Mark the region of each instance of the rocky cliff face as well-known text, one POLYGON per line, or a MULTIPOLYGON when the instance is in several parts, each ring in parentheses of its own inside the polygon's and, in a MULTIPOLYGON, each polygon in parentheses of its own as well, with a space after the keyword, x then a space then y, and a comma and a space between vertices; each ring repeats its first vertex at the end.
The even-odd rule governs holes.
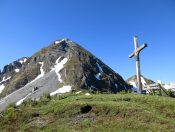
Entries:
POLYGON ((5 86, 9 84, 12 78, 16 73, 20 72, 21 69, 23 65, 24 65, 28 58, 27 57, 23 57, 23 58, 17 60, 7 65, 5 65, 2 72, 0 70, 0 93, 4 90, 5 86))
POLYGON ((23 98, 38 98, 45 93, 49 93, 53 95, 57 93, 62 93, 72 91, 72 90, 77 91, 84 89, 105 92, 109 92, 116 93, 122 90, 127 90, 128 86, 120 75, 116 73, 110 68, 106 65, 100 60, 79 45, 72 41, 68 39, 62 39, 52 43, 51 45, 47 47, 42 49, 29 58, 25 58, 25 62, 22 65, 19 60, 11 65, 5 66, 0 76, 2 80, 6 72, 6 77, 9 76, 11 77, 9 81, 5 86, 1 94, 1 97, 8 95, 5 102, 16 102, 23 98))

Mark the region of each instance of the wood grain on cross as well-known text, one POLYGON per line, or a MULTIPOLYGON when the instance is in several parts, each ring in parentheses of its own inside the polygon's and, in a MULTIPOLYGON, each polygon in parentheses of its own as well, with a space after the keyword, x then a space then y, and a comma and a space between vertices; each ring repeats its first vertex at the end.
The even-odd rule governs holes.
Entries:
POLYGON ((138 46, 138 39, 136 35, 134 38, 134 41, 135 51, 129 55, 129 58, 135 57, 136 63, 136 72, 138 87, 139 89, 139 93, 142 93, 142 85, 141 80, 140 65, 140 60, 139 56, 140 52, 141 51, 148 46, 146 45, 148 44, 144 44, 139 47, 138 46))

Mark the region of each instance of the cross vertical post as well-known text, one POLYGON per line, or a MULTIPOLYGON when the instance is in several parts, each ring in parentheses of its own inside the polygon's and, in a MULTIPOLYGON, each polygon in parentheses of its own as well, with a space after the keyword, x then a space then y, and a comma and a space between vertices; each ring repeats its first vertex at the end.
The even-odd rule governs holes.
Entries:
MULTIPOLYGON (((137 80, 139 91, 140 94, 142 91, 142 87, 141 78, 140 65, 140 61, 139 52, 137 53, 135 53, 136 65, 136 72, 137 80)), ((134 39, 135 51, 137 50, 138 46, 138 39, 135 35, 134 39)))
POLYGON ((138 37, 136 36, 134 38, 134 42, 135 50, 131 55, 130 53, 129 58, 135 57, 136 65, 136 70, 137 82, 139 90, 139 91, 137 92, 142 93, 142 86, 141 79, 140 64, 140 58, 139 57, 140 51, 147 47, 147 44, 143 44, 143 45, 139 47, 138 44, 138 37))

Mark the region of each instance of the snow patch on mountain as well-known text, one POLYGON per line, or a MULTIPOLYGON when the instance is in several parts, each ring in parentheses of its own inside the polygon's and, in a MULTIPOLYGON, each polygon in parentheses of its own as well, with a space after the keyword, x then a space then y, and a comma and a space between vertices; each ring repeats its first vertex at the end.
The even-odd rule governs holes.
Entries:
POLYGON ((74 94, 79 94, 83 91, 79 91, 74 94))
POLYGON ((69 43, 69 42, 73 42, 71 41, 67 38, 63 38, 63 39, 55 41, 55 42, 53 43, 58 44, 64 41, 65 41, 69 43))
POLYGON ((88 96, 92 95, 89 93, 84 94, 87 96, 88 96))
POLYGON ((96 63, 98 68, 100 72, 95 75, 95 77, 99 80, 101 80, 100 75, 101 77, 101 72, 103 72, 103 70, 101 66, 97 63, 96 63))
POLYGON ((18 61, 22 64, 26 62, 27 60, 27 58, 24 58, 18 61))
POLYGON ((71 86, 67 85, 69 86, 64 86, 61 88, 60 88, 57 90, 51 93, 50 92, 50 96, 53 96, 57 94, 61 94, 66 93, 71 91, 71 86))
POLYGON ((62 59, 60 63, 59 61, 61 58, 60 56, 56 61, 56 63, 54 67, 51 71, 55 70, 56 73, 58 77, 59 82, 63 82, 61 78, 61 75, 58 73, 62 70, 60 69, 63 69, 65 64, 66 64, 68 60, 69 59, 65 58, 63 60, 62 59))
POLYGON ((56 41, 53 43, 58 44, 64 41, 64 39, 56 41))
POLYGON ((15 71, 17 74, 20 70, 21 69, 15 69, 15 71))
POLYGON ((0 93, 2 93, 2 91, 3 91, 5 87, 3 83, 1 86, 0 84, 0 93))
POLYGON ((31 95, 31 93, 29 93, 29 94, 17 102, 16 105, 17 106, 21 105, 27 97, 31 95))
POLYGON ((41 64, 40 70, 41 74, 36 77, 32 82, 31 80, 31 83, 35 82, 35 81, 44 76, 44 68, 43 70, 44 63, 43 62, 39 62, 39 64, 41 64))
POLYGON ((99 73, 94 76, 99 80, 102 80, 100 79, 101 73, 99 73))
POLYGON ((137 93, 138 92, 138 88, 135 81, 131 81, 128 83, 134 87, 130 88, 132 89, 132 91, 137 93))
MULTIPOLYGON (((129 84, 136 88, 137 88, 136 81, 132 80, 128 82, 130 83, 129 84)), ((142 76, 141 79, 142 86, 146 86, 147 84, 144 78, 142 76)))
POLYGON ((146 84, 147 84, 144 78, 142 76, 141 78, 141 82, 144 87, 146 84))
POLYGON ((1 83, 5 82, 11 78, 12 77, 6 77, 8 78, 3 77, 3 79, 0 83, 1 83))
POLYGON ((103 70, 101 66, 97 63, 96 63, 100 72, 103 72, 103 70))
POLYGON ((134 81, 130 81, 129 84, 135 87, 137 87, 136 82, 134 81))

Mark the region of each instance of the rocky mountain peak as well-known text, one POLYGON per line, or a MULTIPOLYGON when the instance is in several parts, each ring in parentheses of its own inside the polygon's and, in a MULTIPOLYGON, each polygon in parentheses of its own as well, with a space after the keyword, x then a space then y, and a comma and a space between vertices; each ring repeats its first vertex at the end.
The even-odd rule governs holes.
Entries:
POLYGON ((69 38, 64 38, 54 41, 55 44, 59 44, 66 43, 68 44, 72 42, 69 38))
POLYGON ((0 80, 0 82, 3 76, 6 77, 6 76, 10 76, 20 71, 20 70, 27 60, 29 58, 26 57, 24 57, 22 58, 12 62, 9 64, 5 65, 2 71, 1 73, 0 71, 0 78, 1 76, 0 80))
MULTIPOLYGON (((131 77, 126 80, 126 81, 132 88, 131 89, 136 92, 138 92, 137 80, 137 76, 135 75, 131 77)), ((146 86, 151 84, 155 84, 155 82, 150 79, 146 78, 145 76, 141 75, 141 82, 143 87, 147 87, 146 86)))
POLYGON ((46 93, 50 93, 50 95, 58 94, 72 91, 76 91, 87 90, 103 92, 112 93, 116 93, 122 90, 127 90, 128 86, 120 75, 118 74, 91 53, 82 47, 78 44, 69 39, 66 38, 54 41, 51 45, 42 49, 29 58, 24 58, 14 62, 7 66, 3 72, 6 73, 13 71, 16 67, 21 71, 10 75, 11 78, 6 85, 3 84, 3 89, 4 89, 0 95, 2 98, 6 95, 10 94, 9 101, 8 103, 11 103, 17 101, 23 97, 35 99, 40 97, 46 93), (33 89, 40 89, 36 90, 33 89))

